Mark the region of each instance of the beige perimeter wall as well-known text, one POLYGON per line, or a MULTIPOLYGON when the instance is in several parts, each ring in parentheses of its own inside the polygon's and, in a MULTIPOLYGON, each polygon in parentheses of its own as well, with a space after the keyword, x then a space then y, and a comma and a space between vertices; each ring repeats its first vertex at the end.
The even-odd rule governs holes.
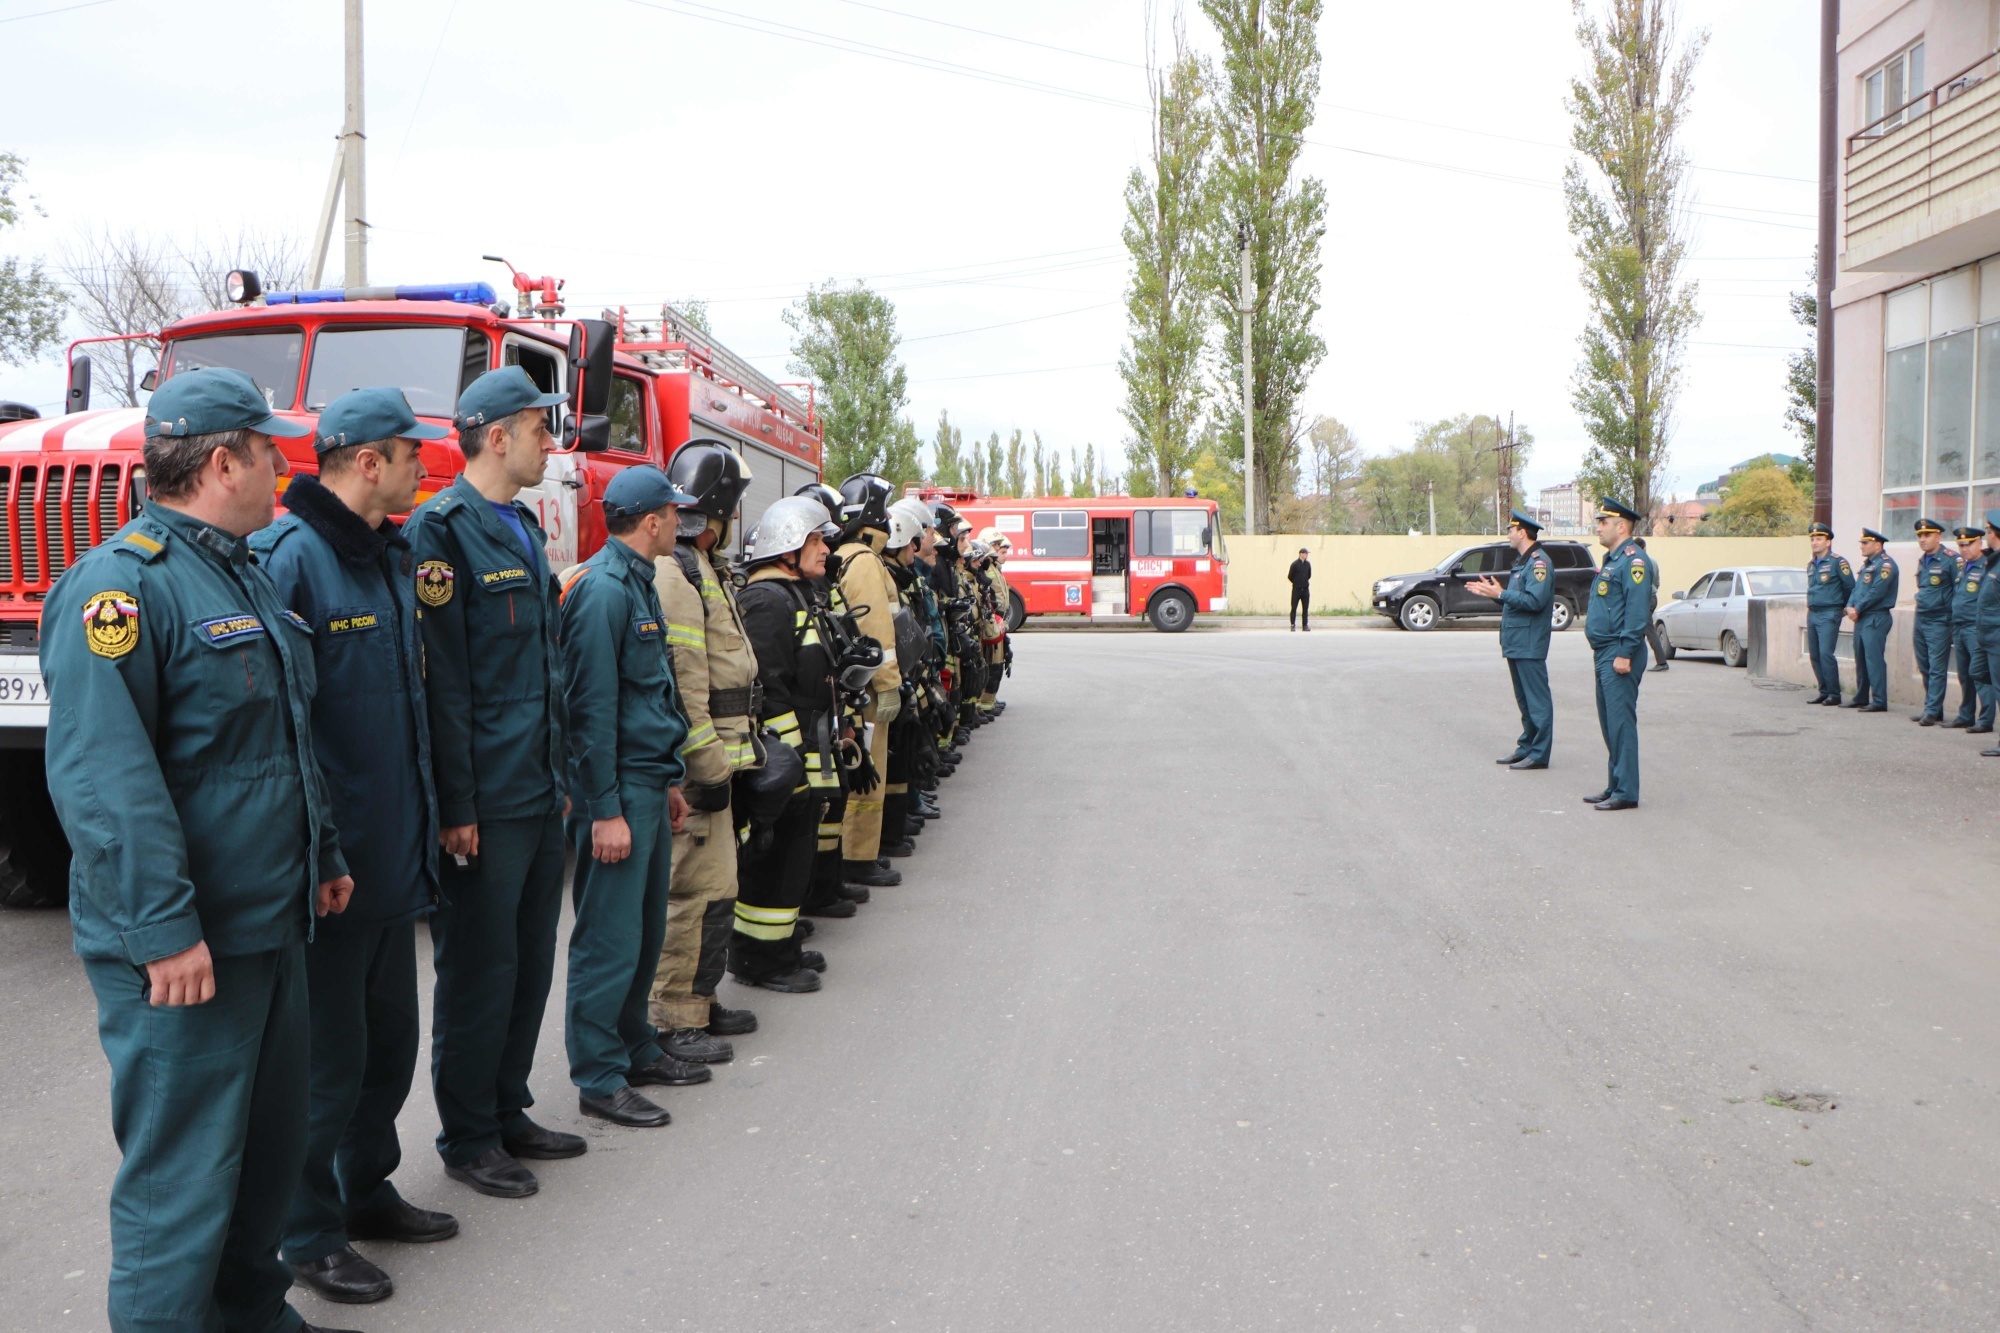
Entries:
MULTIPOLYGON (((1378 578, 1426 569, 1463 546, 1500 540, 1491 536, 1294 535, 1227 536, 1229 606, 1232 611, 1284 615, 1290 598, 1286 572, 1301 546, 1309 549, 1314 571, 1311 589, 1314 610, 1369 610, 1372 583, 1378 578)), ((1650 537, 1647 550, 1660 565, 1663 599, 1715 568, 1736 565, 1781 565, 1802 567, 1810 557, 1809 541, 1802 536, 1779 538, 1650 537)), ((1603 552, 1592 543, 1592 556, 1601 560, 1603 552)))

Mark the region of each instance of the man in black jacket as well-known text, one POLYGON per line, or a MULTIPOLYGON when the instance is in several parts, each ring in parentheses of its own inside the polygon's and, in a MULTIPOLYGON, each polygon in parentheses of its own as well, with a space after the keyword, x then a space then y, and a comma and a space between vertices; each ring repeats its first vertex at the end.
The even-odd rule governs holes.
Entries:
POLYGON ((457 1234, 455 1218, 404 1202, 389 1178, 402 1160, 395 1120, 411 1088, 420 1042, 414 922, 431 913, 437 892, 437 827, 416 608, 413 552, 387 515, 411 509, 424 474, 420 443, 448 432, 417 420, 400 389, 356 388, 331 403, 319 418, 316 446, 320 473, 296 477, 284 496, 289 513, 249 539, 287 607, 309 624, 319 687, 312 705, 314 742, 356 890, 345 913, 323 919, 305 954, 311 1026, 311 1094, 305 1169, 290 1209, 283 1251, 298 1281, 329 1300, 356 1304, 384 1299, 394 1290, 389 1275, 351 1247, 353 1238, 429 1243, 457 1234))
POLYGON ((1310 602, 1309 587, 1311 576, 1311 567, 1307 548, 1301 548, 1288 570, 1288 578, 1291 588, 1288 622, 1293 630, 1299 630, 1301 620, 1305 631, 1310 631, 1310 602))

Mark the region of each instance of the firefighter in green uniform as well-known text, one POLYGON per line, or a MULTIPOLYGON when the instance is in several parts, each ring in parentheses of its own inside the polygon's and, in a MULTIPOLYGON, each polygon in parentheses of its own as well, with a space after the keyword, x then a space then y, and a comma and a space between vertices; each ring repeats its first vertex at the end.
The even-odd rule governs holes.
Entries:
POLYGON ((602 548, 563 579, 561 630, 570 757, 569 839, 575 853, 575 923, 569 946, 566 1033, 571 1072, 584 1114, 634 1128, 666 1125, 670 1114, 631 1086, 636 1083, 676 1085, 708 1081, 709 1069, 667 1058, 646 1013, 667 916, 673 842, 687 815, 680 750, 689 730, 668 661, 665 617, 654 586, 655 560, 673 550, 680 506, 695 501, 650 464, 620 471, 606 486, 602 502, 609 536, 602 548))
POLYGON ((1970 734, 1985 734, 1993 731, 1995 696, 1989 668, 1977 631, 1977 609, 1984 567, 1981 529, 1962 525, 1954 533, 1958 556, 1958 572, 1950 616, 1961 696, 1958 714, 1943 725, 1949 728, 1966 728, 1970 734))
POLYGON ((1944 527, 1934 519, 1926 517, 1918 519, 1915 530, 1921 553, 1915 567, 1916 589, 1913 643, 1924 690, 1924 706, 1912 719, 1924 726, 1935 726, 1943 720, 1943 707, 1952 658, 1952 605, 1959 569, 1957 558, 1941 549, 1944 527))
POLYGON ((1539 544, 1540 524, 1515 509, 1510 520, 1509 541, 1518 554, 1505 588, 1489 574, 1467 586, 1472 593, 1499 601, 1502 607, 1500 646, 1509 671, 1524 727, 1512 754, 1495 761, 1517 770, 1546 769, 1552 746, 1553 704, 1548 682, 1547 659, 1552 628, 1554 585, 1552 562, 1539 544))
POLYGON ((482 374, 461 392, 456 417, 466 466, 450 487, 414 511, 404 528, 416 560, 415 583, 421 607, 433 768, 440 823, 440 903, 433 920, 436 983, 433 1011, 432 1074, 441 1127, 437 1145, 448 1176, 492 1197, 525 1198, 540 1186, 521 1158, 545 1160, 579 1156, 588 1146, 581 1137, 545 1129, 530 1120, 528 1079, 552 976, 563 872, 564 741, 556 591, 544 551, 545 537, 531 511, 513 497, 540 481, 553 441, 546 409, 565 397, 541 391, 519 366, 510 366, 482 374))
POLYGON ((1899 570, 1894 560, 1885 553, 1886 538, 1876 530, 1864 528, 1861 533, 1861 549, 1864 561, 1845 613, 1853 624, 1857 685, 1855 697, 1843 706, 1866 712, 1886 712, 1889 680, 1886 663, 1886 644, 1899 591, 1899 570))
POLYGON ((1842 701, 1836 652, 1841 618, 1856 581, 1848 561, 1832 552, 1833 529, 1827 524, 1815 521, 1808 530, 1813 557, 1807 566, 1808 645, 1817 691, 1808 704, 1836 706, 1842 701))
POLYGON ((1605 496, 1597 515, 1597 536, 1607 555, 1593 586, 1585 633, 1594 654, 1597 711, 1609 756, 1606 789, 1583 799, 1603 812, 1636 808, 1640 798, 1639 744, 1636 711, 1639 686, 1647 666, 1646 627, 1651 617, 1658 580, 1654 560, 1631 539, 1639 514, 1623 502, 1605 496))
POLYGON ((285 1299, 293 1276, 278 1254, 284 1222, 305 1160, 308 1105, 308 1007, 304 950, 315 917, 343 910, 352 887, 331 823, 330 800, 312 749, 312 629, 287 610, 243 539, 272 520, 276 479, 290 470, 272 437, 306 437, 312 428, 275 417, 251 377, 230 369, 190 369, 169 379, 153 394, 144 428, 149 507, 72 566, 45 600, 41 660, 51 702, 46 754, 49 788, 73 853, 71 909, 75 943, 97 1001, 99 1036, 112 1070, 112 1127, 123 1158, 111 1191, 110 1327, 118 1333, 290 1333, 304 1325, 285 1299))

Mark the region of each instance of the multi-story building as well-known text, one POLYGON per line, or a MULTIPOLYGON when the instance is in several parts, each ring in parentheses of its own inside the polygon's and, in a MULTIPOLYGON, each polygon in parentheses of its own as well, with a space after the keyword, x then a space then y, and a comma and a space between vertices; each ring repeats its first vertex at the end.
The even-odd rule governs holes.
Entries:
POLYGON ((1537 515, 1546 523, 1545 534, 1552 536, 1587 536, 1582 495, 1576 483, 1571 482, 1543 488, 1538 492, 1537 515))
POLYGON ((1909 540, 1920 513, 1952 525, 2000 508, 2000 50, 2000 14, 1992 0, 1842 0, 1839 39, 1840 207, 1837 263, 1831 313, 1835 349, 1831 465, 1833 524, 1845 542, 1863 525, 1880 527, 1893 541, 1909 540))

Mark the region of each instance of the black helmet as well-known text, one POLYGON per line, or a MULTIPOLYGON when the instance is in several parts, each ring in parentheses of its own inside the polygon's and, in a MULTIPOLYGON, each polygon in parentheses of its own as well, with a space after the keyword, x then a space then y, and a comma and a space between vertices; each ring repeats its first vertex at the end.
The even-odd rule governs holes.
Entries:
POLYGON ((794 796, 795 790, 805 783, 804 763, 799 750, 779 738, 774 731, 764 730, 756 737, 756 747, 763 756, 763 764, 745 771, 735 779, 735 790, 755 832, 766 833, 775 826, 794 796))
POLYGON ((894 488, 890 482, 876 474, 864 472, 852 475, 841 484, 840 491, 842 503, 838 518, 844 534, 849 536, 865 528, 878 529, 886 533, 889 528, 888 507, 894 494, 894 488))
POLYGON ((750 483, 751 475, 735 453, 719 441, 704 439, 689 441, 675 453, 667 468, 667 475, 676 487, 696 497, 696 503, 683 508, 728 524, 733 516, 743 493, 750 483))
POLYGON ((838 524, 841 520, 842 497, 839 491, 822 481, 809 483, 798 488, 793 494, 814 499, 826 509, 829 521, 838 524))

